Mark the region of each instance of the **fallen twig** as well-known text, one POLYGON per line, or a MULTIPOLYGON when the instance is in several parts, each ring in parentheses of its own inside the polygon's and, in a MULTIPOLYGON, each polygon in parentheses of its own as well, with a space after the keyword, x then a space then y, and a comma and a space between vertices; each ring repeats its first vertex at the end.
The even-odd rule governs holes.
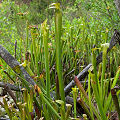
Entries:
POLYGON ((34 82, 34 81, 27 72, 24 68, 25 67, 21 66, 19 62, 7 51, 4 47, 0 45, 0 57, 11 67, 14 72, 18 74, 22 73, 27 82, 34 86, 35 85, 37 84, 34 82))
POLYGON ((4 87, 3 88, 7 85, 10 89, 16 91, 20 91, 19 87, 16 86, 11 84, 7 83, 0 82, 0 87, 4 87))

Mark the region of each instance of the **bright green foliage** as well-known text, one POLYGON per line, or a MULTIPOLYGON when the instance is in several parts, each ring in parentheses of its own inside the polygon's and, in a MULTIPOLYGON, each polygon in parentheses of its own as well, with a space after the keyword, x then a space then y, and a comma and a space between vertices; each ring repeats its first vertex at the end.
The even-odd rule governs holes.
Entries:
MULTIPOLYGON (((32 2, 24 4, 24 0, 4 0, 0 5, 0 42, 13 56, 17 55, 16 58, 24 67, 29 74, 34 80, 36 84, 39 89, 36 94, 35 89, 30 87, 28 82, 27 82, 20 73, 19 65, 13 68, 18 74, 14 73, 10 67, 2 60, 0 60, 0 82, 11 82, 15 85, 20 86, 27 89, 23 89, 23 94, 20 92, 16 92, 17 98, 17 103, 18 111, 14 108, 8 104, 5 98, 3 100, 3 104, 7 114, 11 120, 16 120, 20 119, 24 120, 27 119, 31 120, 31 116, 30 113, 33 112, 34 107, 34 103, 38 106, 39 116, 35 110, 35 117, 43 118, 47 120, 50 119, 59 119, 66 120, 70 119, 71 111, 71 105, 67 105, 65 101, 65 97, 64 88, 71 80, 72 75, 76 75, 83 70, 84 67, 92 61, 92 67, 90 68, 88 78, 84 79, 88 81, 88 86, 87 90, 82 87, 87 85, 87 84, 81 85, 82 84, 77 85, 80 92, 79 96, 76 91, 77 88, 74 88, 72 97, 74 102, 74 113, 73 117, 77 119, 76 103, 77 97, 81 97, 80 101, 82 106, 87 113, 91 120, 95 120, 94 115, 99 120, 105 120, 110 119, 106 115, 109 111, 113 111, 115 110, 112 103, 112 96, 110 92, 109 94, 108 88, 114 88, 119 78, 120 70, 119 65, 120 67, 120 55, 119 46, 115 46, 108 55, 109 60, 107 62, 107 45, 103 46, 103 49, 100 48, 101 44, 108 43, 112 37, 114 29, 120 29, 119 18, 116 7, 112 0, 102 0, 102 2, 99 0, 51 0, 33 0, 32 2), (101 51, 103 52, 103 56, 102 61, 98 67, 96 64, 96 58, 101 51), (13 80, 12 82, 4 72, 5 69, 13 80), (55 102, 51 99, 55 98, 60 95, 60 100, 55 100, 55 102), (15 41, 17 41, 17 48, 15 54, 15 41), (26 53, 29 53, 27 60, 26 58, 26 53), (59 92, 58 93, 54 95, 55 91, 59 92), (56 83, 58 79, 59 83, 56 83), (67 109, 64 109, 66 105, 67 109)), ((87 119, 84 113, 84 119, 87 119)))

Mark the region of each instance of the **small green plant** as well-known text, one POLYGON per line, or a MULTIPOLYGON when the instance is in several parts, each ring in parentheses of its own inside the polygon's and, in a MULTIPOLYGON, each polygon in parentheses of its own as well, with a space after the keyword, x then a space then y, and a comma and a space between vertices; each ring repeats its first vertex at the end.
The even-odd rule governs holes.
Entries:
POLYGON ((72 88, 73 97, 74 105, 74 118, 76 118, 76 112, 77 114, 76 109, 76 104, 77 94, 78 92, 76 87, 74 88, 72 88))

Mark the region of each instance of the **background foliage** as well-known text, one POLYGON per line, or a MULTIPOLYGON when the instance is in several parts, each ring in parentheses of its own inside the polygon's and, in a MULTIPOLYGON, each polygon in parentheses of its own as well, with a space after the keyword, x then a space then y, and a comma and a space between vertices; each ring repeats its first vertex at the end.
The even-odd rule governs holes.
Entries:
MULTIPOLYGON (((57 44, 55 40, 56 32, 55 30, 56 26, 54 19, 56 11, 50 8, 50 4, 58 2, 60 3, 62 12, 61 39, 61 44, 60 49, 62 48, 61 54, 62 70, 63 81, 65 86, 72 80, 73 76, 78 74, 87 64, 91 63, 92 59, 91 54, 93 51, 93 47, 98 48, 95 52, 96 56, 101 52, 101 44, 109 43, 115 29, 120 30, 120 21, 117 9, 113 0, 51 0, 5 0, 0 3, 0 44, 6 48, 13 56, 16 56, 16 59, 24 66, 28 65, 30 69, 28 70, 30 75, 34 78, 35 82, 43 88, 43 92, 46 88, 47 84, 47 81, 45 86, 44 80, 50 79, 50 89, 47 94, 52 91, 56 93, 56 99, 60 99, 60 94, 57 94, 58 90, 57 78, 56 61, 56 44, 57 44), (49 31, 46 36, 45 32, 47 29, 49 31), (48 39, 47 43, 45 43, 44 39, 48 39), (46 70, 49 65, 50 70, 46 70), (25 56, 28 51, 28 57, 25 56), (44 75, 47 73, 48 77, 44 75), (47 19, 46 24, 44 21, 47 19), (48 52, 46 49, 43 48, 48 48, 48 52)), ((106 79, 113 78, 115 76, 118 69, 120 57, 119 46, 115 46, 112 50, 108 55, 106 69, 106 79)), ((1 79, 0 80, 1 81, 7 82, 6 75, 2 72, 5 70, 11 75, 12 79, 16 81, 16 85, 20 84, 16 75, 11 70, 4 62, 5 61, 0 61, 4 68, 0 70, 1 74, 0 75, 1 79)), ((46 99, 43 94, 39 93, 42 99, 44 110, 48 113, 45 107, 45 103, 46 99)), ((62 106, 60 108, 64 110, 64 103, 60 101, 56 102, 62 106)), ((64 120, 64 115, 62 112, 61 115, 64 120)), ((92 95, 89 88, 89 93, 92 97, 93 93, 92 95)), ((91 74, 88 76, 92 79, 93 79, 91 74)), ((50 100, 47 98, 51 105, 52 104, 50 100)), ((49 115, 45 117, 49 119, 49 115)), ((110 110, 114 109, 111 106, 110 110)), ((23 100, 18 99, 19 102, 23 100)), ((76 99, 75 95, 72 96, 76 99)), ((46 91, 42 93, 46 94, 46 91)), ((20 92, 19 95, 22 96, 20 92)), ((30 96, 28 95, 28 96, 30 100, 30 96)), ((30 104, 32 104, 32 100, 30 104)))

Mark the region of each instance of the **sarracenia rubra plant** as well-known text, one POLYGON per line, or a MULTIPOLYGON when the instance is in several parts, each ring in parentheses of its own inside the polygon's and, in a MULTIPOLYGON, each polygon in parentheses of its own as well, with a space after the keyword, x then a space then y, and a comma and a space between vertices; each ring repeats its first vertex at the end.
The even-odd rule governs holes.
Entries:
POLYGON ((49 31, 47 23, 47 20, 46 20, 42 23, 42 27, 43 37, 42 35, 43 39, 44 47, 45 58, 45 62, 46 76, 46 88, 47 96, 50 97, 50 74, 49 65, 48 52, 48 41, 49 31))
POLYGON ((59 82, 59 86, 61 99, 62 100, 65 102, 65 96, 64 89, 64 85, 62 73, 62 62, 61 64, 62 59, 61 61, 62 47, 61 35, 62 27, 62 13, 60 8, 60 4, 58 3, 54 3, 52 4, 51 4, 50 8, 54 8, 55 10, 55 33, 56 47, 56 65, 58 77, 59 82))

